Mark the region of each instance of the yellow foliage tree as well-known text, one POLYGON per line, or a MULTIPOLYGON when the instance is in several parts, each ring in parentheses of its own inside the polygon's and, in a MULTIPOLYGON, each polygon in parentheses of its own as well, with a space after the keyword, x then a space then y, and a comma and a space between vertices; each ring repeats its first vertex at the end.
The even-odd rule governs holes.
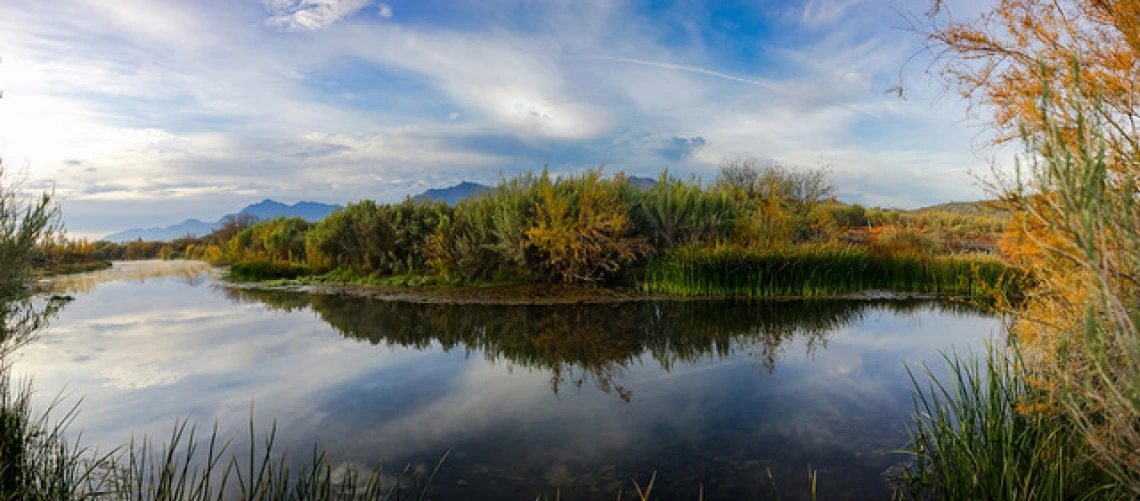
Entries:
POLYGON ((782 199, 772 191, 754 200, 754 208, 750 216, 738 219, 737 238, 739 243, 747 247, 775 248, 787 246, 792 243, 796 228, 792 215, 782 199))
POLYGON ((621 186, 628 184, 624 178, 602 179, 600 169, 594 169, 579 178, 552 181, 546 172, 539 180, 541 192, 534 223, 526 232, 528 242, 542 253, 550 270, 565 282, 595 282, 616 271, 623 265, 633 261, 643 246, 642 242, 629 236, 631 225, 628 209, 621 199, 621 186))

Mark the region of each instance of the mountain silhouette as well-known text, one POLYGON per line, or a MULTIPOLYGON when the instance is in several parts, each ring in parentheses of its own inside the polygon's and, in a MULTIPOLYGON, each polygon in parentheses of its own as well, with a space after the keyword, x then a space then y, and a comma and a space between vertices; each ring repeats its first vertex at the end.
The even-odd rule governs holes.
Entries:
POLYGON ((446 203, 450 205, 454 205, 462 199, 470 197, 482 192, 491 191, 490 187, 482 184, 465 181, 447 188, 435 189, 429 189, 422 193, 412 197, 413 200, 426 202, 429 201, 437 201, 446 203))
POLYGON ((197 219, 190 219, 168 227, 140 228, 129 229, 106 236, 102 240, 117 242, 125 242, 138 240, 149 241, 167 241, 187 236, 199 237, 207 234, 218 228, 226 218, 245 214, 253 216, 260 220, 272 219, 283 216, 288 217, 300 217, 309 221, 319 221, 340 206, 306 201, 289 205, 269 199, 247 206, 235 214, 229 214, 214 222, 204 222, 197 219))

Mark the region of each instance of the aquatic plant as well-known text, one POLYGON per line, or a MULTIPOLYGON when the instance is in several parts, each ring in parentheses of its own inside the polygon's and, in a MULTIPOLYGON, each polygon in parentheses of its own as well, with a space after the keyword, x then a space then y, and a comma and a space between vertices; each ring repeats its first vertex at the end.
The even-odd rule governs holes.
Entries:
POLYGON ((948 367, 948 377, 939 379, 928 366, 920 366, 918 375, 908 366, 908 372, 914 385, 915 419, 909 428, 910 438, 905 454, 913 460, 895 481, 897 495, 902 499, 976 499, 999 500, 1048 499, 1131 499, 1123 487, 1091 460, 1092 450, 1066 416, 1048 402, 1047 395, 1024 377, 1022 362, 1013 346, 1008 349, 989 344, 982 360, 975 353, 960 354, 956 352, 943 355, 948 367))

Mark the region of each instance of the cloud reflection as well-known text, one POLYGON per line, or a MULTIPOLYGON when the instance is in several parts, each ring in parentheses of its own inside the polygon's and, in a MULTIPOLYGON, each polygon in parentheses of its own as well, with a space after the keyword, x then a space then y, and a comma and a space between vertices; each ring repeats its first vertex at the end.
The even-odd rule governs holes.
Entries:
POLYGON ((87 440, 103 449, 126 440, 133 433, 164 437, 176 419, 188 417, 206 425, 216 419, 226 434, 244 427, 253 400, 259 423, 277 418, 284 446, 301 457, 316 443, 326 444, 337 459, 369 464, 380 458, 390 465, 432 463, 447 449, 454 452, 440 478, 440 495, 500 497, 552 496, 556 485, 567 498, 605 496, 641 472, 660 471, 664 487, 678 493, 704 482, 709 498, 767 495, 766 468, 791 485, 811 463, 830 492, 883 492, 879 474, 895 460, 884 453, 901 445, 904 419, 910 414, 909 387, 902 361, 936 360, 935 347, 976 345, 998 322, 968 308, 926 303, 688 302, 566 307, 490 307, 387 303, 364 298, 257 293, 198 286, 179 275, 100 283, 68 306, 39 342, 21 353, 15 370, 34 376, 44 400, 64 388, 85 400, 78 422, 87 440))

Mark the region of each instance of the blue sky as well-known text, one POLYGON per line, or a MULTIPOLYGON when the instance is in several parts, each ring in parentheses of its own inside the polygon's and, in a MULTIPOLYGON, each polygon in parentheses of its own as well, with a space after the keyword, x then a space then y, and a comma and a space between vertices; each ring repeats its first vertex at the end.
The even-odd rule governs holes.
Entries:
POLYGON ((608 171, 654 176, 667 167, 674 173, 712 179, 719 162, 733 157, 755 157, 808 167, 830 165, 842 200, 873 205, 911 207, 983 196, 970 175, 989 171, 983 131, 967 120, 963 102, 924 74, 929 62, 922 56, 903 67, 922 39, 904 30, 901 12, 922 13, 923 1, 844 0, 621 3, 615 1, 179 0, 6 0, 0 4, 0 152, 8 169, 30 177, 35 186, 55 186, 72 233, 92 236, 129 227, 167 225, 192 217, 210 220, 264 198, 342 203, 363 199, 398 201, 407 195, 468 180, 492 183, 500 176, 549 166, 553 172, 575 172, 603 163, 608 171), (908 89, 905 101, 883 91, 899 82, 900 70, 908 89))

